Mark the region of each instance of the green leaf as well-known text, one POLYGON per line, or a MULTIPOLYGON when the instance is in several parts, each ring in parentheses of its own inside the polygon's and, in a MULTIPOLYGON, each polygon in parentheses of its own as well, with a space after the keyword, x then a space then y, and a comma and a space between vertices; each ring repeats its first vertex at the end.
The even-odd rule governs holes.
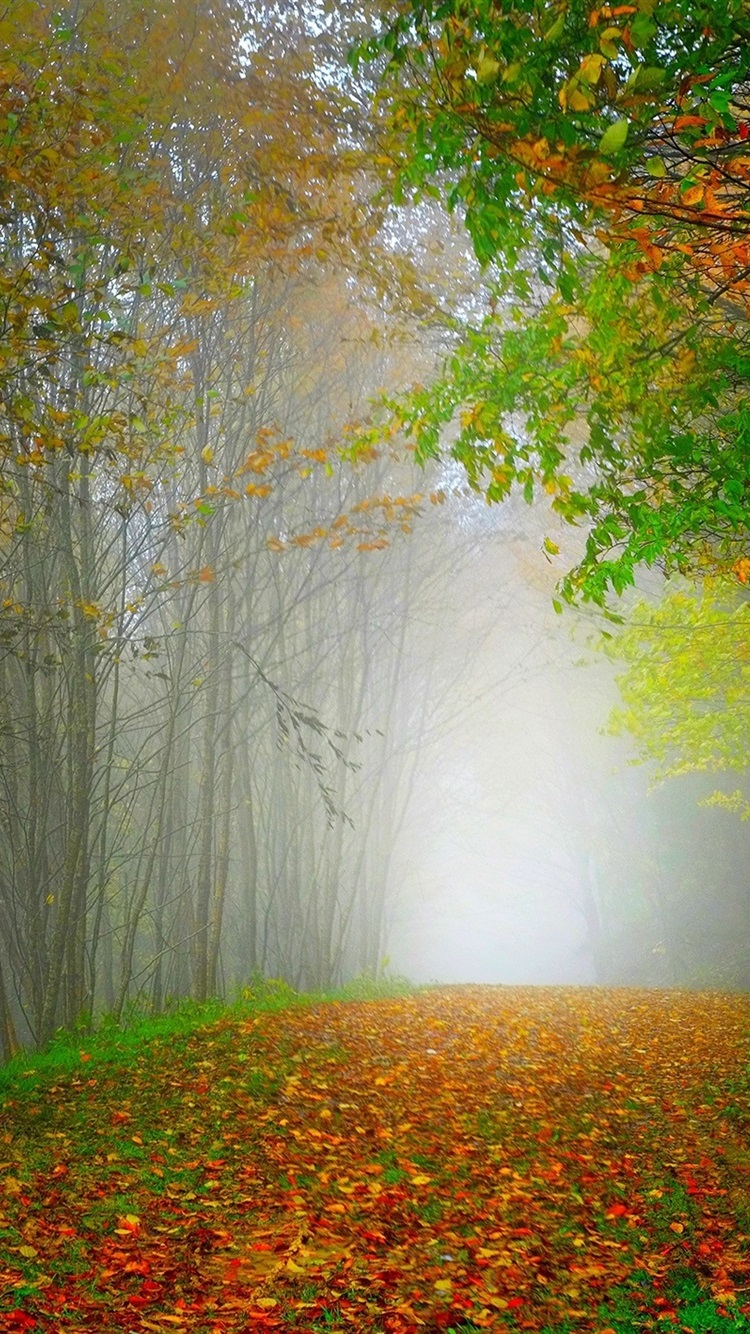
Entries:
POLYGON ((599 151, 604 154, 611 154, 619 152, 623 147, 628 136, 629 124, 627 118, 620 118, 609 126, 604 132, 599 143, 599 151))
POLYGON ((563 11, 544 35, 544 39, 545 43, 549 43, 556 42, 562 35, 565 25, 566 13, 563 11))
POLYGON ((667 71, 661 67, 653 66, 639 66, 633 82, 639 92, 656 91, 663 85, 667 77, 667 71))
POLYGON ((646 13, 642 12, 635 16, 630 25, 630 36, 631 40, 636 47, 643 47, 649 43, 655 35, 657 30, 657 26, 653 19, 646 13))
POLYGON ((486 54, 482 58, 478 65, 476 72, 478 83, 483 84, 492 82, 496 77, 501 67, 499 62, 490 55, 486 54))

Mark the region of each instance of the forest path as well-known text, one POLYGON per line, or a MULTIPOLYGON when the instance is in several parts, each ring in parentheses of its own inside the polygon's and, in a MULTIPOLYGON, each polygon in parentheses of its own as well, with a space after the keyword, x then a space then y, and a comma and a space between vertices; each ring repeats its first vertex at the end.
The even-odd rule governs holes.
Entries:
POLYGON ((128 1066, 82 1063, 78 1074, 0 1107, 0 1331, 182 1331, 186 1334, 342 1330, 403 1334, 482 1330, 750 1330, 750 1079, 750 997, 699 992, 466 986, 432 989, 390 1000, 322 1004, 239 1019, 234 1015, 169 1043, 152 1041, 128 1066))

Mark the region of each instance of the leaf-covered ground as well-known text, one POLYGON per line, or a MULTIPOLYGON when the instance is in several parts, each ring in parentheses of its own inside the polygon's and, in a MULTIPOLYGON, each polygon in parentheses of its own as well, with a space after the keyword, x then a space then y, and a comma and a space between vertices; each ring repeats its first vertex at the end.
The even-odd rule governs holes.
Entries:
POLYGON ((222 1021, 181 1037, 147 1043, 128 1065, 84 1060, 66 1079, 19 1092, 20 1078, 0 1108, 0 1329, 11 1331, 172 1331, 176 1334, 341 1330, 392 1333, 483 1330, 626 1331, 750 1331, 750 1095, 748 1081, 750 998, 703 993, 461 986, 375 1002, 326 1004, 222 1021))

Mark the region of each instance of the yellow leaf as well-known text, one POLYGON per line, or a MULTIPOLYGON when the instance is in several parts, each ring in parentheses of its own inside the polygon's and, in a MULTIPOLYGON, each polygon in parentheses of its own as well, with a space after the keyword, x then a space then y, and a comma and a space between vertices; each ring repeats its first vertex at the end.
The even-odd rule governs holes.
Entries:
POLYGON ((592 85, 597 83, 601 74, 602 68, 605 63, 605 57, 598 53, 591 53, 583 59, 579 68, 577 77, 581 79, 586 83, 592 85))
POLYGON ((210 445, 206 445, 201 451, 201 457, 207 465, 213 461, 214 455, 214 451, 210 445))
POLYGON ((239 471, 244 472, 250 471, 257 473, 264 473, 273 460, 273 456, 266 450, 256 450, 248 455, 242 467, 239 471))
POLYGON ((34 1258, 38 1253, 35 1247, 28 1245, 22 1245, 17 1248, 19 1254, 26 1258, 34 1258))
POLYGON ((428 1175, 419 1174, 421 1175, 416 1175, 411 1178, 412 1184, 419 1186, 429 1184, 432 1179, 428 1175))
POLYGON ((449 1279, 440 1279, 435 1282, 434 1287, 436 1291, 449 1293, 452 1289, 452 1281, 449 1279))
POLYGON ((477 66, 476 73, 477 80, 480 84, 489 83, 495 79, 501 68, 500 63, 489 54, 485 54, 477 66))
POLYGON ((271 1309, 278 1304, 278 1299, 271 1297, 261 1297, 256 1299, 254 1304, 259 1308, 265 1310, 271 1309))
POLYGON ((681 196, 681 202, 687 206, 692 206, 702 201, 704 196, 704 187, 701 185, 695 185, 688 188, 681 196))
POLYGON ((579 89, 575 89, 568 94, 567 103, 571 110, 578 111, 584 111, 589 109, 593 104, 595 100, 593 96, 585 93, 579 89))
POLYGON ((212 312, 215 308, 215 302, 208 298, 201 298, 189 293, 183 300, 181 308, 184 314, 200 315, 212 312))

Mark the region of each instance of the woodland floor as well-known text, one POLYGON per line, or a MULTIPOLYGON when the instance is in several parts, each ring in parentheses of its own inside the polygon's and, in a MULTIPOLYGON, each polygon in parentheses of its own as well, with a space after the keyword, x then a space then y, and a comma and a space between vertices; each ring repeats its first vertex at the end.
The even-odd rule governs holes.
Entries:
POLYGON ((125 1064, 81 1057, 76 1072, 20 1092, 22 1077, 0 1099, 0 1331, 151 1331, 196 1334, 337 1331, 395 1334, 485 1331, 750 1331, 750 998, 721 994, 561 988, 459 987, 370 1002, 330 1003, 222 1020, 181 1036, 144 1043, 125 1064))

